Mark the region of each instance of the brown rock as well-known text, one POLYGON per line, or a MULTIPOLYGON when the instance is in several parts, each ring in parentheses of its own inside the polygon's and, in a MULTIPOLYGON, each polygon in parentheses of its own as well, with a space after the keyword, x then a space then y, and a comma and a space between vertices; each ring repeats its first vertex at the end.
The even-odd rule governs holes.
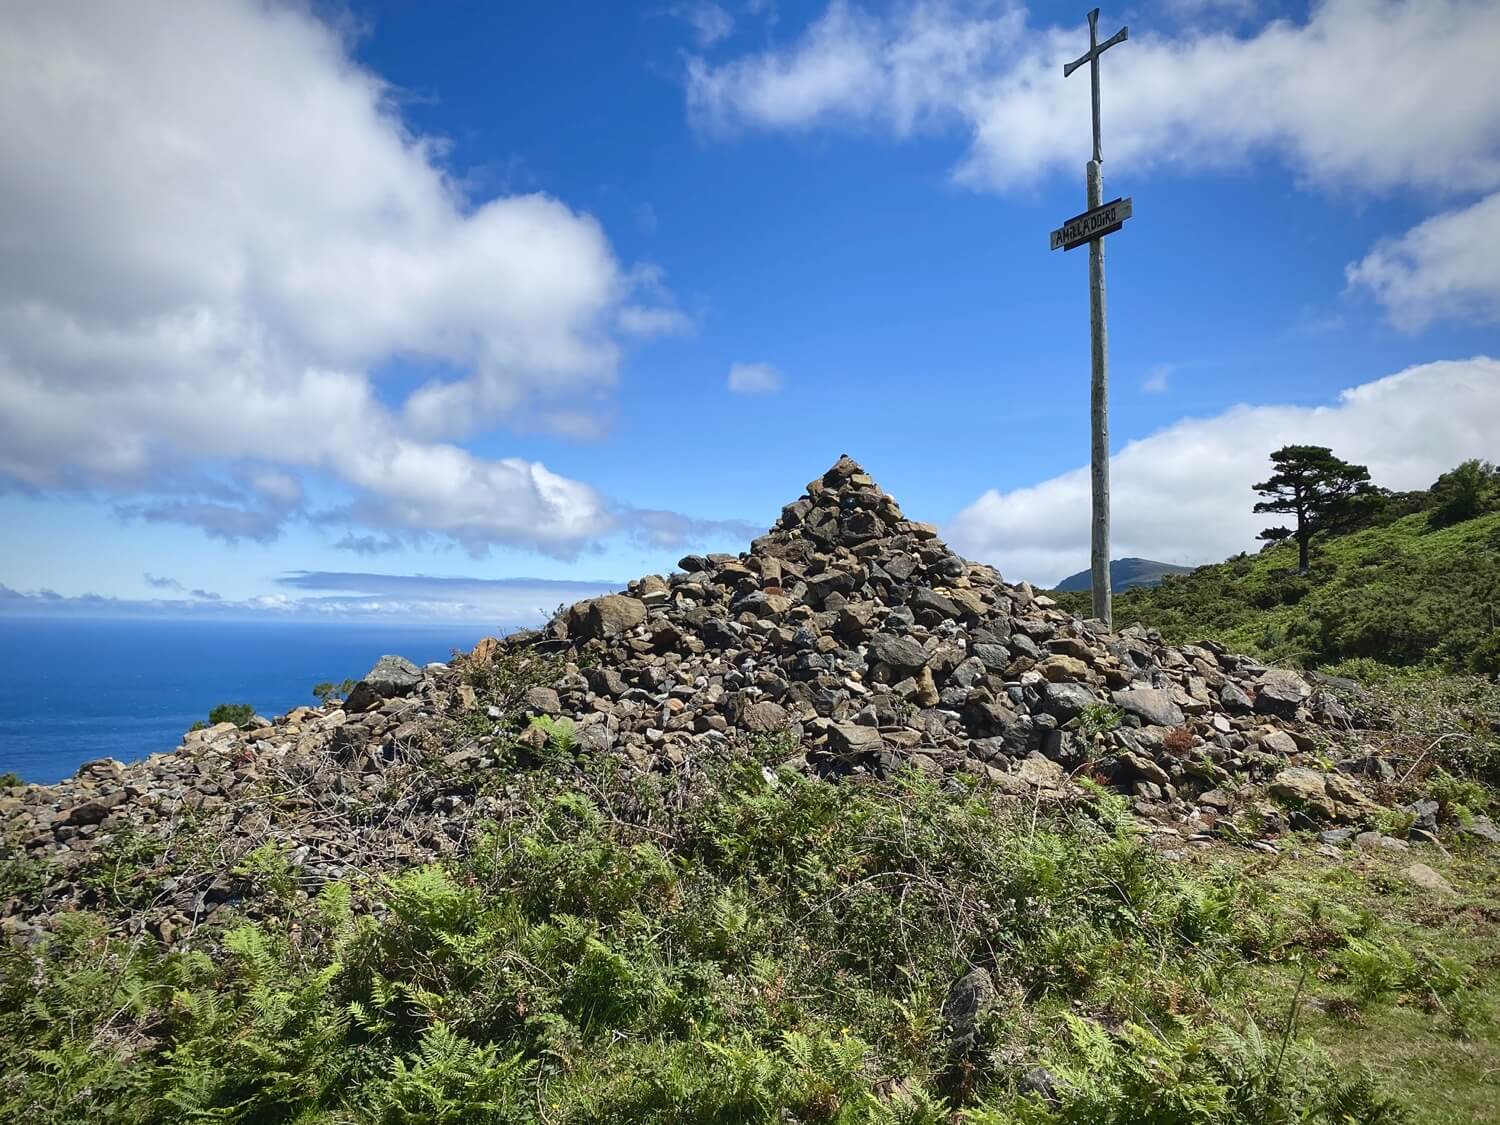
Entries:
POLYGON ((1054 683, 1075 682, 1087 679, 1089 666, 1081 660, 1071 656, 1056 654, 1044 658, 1033 667, 1047 680, 1054 683))

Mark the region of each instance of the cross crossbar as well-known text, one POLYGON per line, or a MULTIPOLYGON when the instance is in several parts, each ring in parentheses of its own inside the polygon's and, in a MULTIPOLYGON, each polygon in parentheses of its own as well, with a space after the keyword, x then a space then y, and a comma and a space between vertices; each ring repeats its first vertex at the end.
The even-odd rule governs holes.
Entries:
POLYGON ((1087 16, 1090 35, 1090 49, 1073 62, 1064 64, 1064 78, 1069 76, 1087 62, 1090 66, 1092 101, 1093 140, 1094 144, 1093 160, 1102 161, 1100 119, 1099 60, 1105 50, 1128 39, 1128 27, 1123 27, 1114 35, 1102 44, 1098 40, 1097 27, 1099 12, 1097 8, 1090 11, 1087 16))

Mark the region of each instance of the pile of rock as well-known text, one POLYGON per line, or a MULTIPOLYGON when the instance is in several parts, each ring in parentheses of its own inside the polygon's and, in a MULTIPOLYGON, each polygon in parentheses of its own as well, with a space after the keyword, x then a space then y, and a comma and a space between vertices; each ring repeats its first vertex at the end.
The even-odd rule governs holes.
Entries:
MULTIPOLYGON (((509 637, 507 646, 565 647, 584 667, 561 678, 545 709, 572 718, 587 749, 620 753, 644 768, 682 762, 699 747, 741 734, 787 732, 798 748, 794 762, 818 773, 887 772, 909 765, 931 773, 975 772, 1018 792, 1061 787, 1067 774, 1088 769, 1140 798, 1141 811, 1213 817, 1229 800, 1210 791, 1233 778, 1271 777, 1296 755, 1320 749, 1352 719, 1338 699, 1290 671, 1272 668, 1209 643, 1170 647, 1155 633, 1134 626, 1112 634, 1100 622, 1077 620, 1026 584, 1008 585, 994 569, 953 555, 930 525, 912 522, 855 462, 845 456, 783 511, 775 527, 741 555, 688 556, 673 575, 642 577, 623 592, 580 602, 539 630, 509 637)), ((1322 801, 1333 819, 1359 816, 1366 802, 1354 785, 1336 783, 1322 801)))
POLYGON ((45 862, 52 882, 43 895, 0 902, 9 929, 26 929, 28 916, 76 905, 110 905, 69 874, 128 843, 153 855, 196 847, 205 852, 164 880, 123 889, 152 925, 175 933, 240 895, 233 865, 266 841, 288 852, 307 883, 395 868, 461 848, 475 822, 499 809, 493 798, 476 797, 475 777, 500 766, 511 743, 546 740, 531 718, 569 719, 577 753, 616 755, 641 770, 679 771, 746 738, 782 740, 789 765, 823 776, 884 775, 906 767, 937 775, 972 773, 1017 796, 1060 794, 1082 773, 1132 795, 1136 811, 1179 838, 1205 834, 1267 789, 1281 804, 1256 806, 1256 825, 1274 830, 1293 818, 1352 823, 1367 819, 1374 807, 1357 778, 1383 765, 1338 743, 1354 717, 1332 690, 1209 643, 1174 647, 1141 627, 1114 632, 1061 611, 1050 599, 950 552, 931 525, 911 521, 856 463, 843 456, 742 555, 688 556, 677 574, 640 578, 625 591, 577 603, 541 628, 485 641, 456 668, 384 658, 341 704, 301 709, 243 730, 226 723, 187 735, 179 749, 130 766, 96 761, 56 787, 30 786, 0 798, 0 828, 14 853, 45 862), (483 695, 484 673, 521 654, 546 654, 558 674, 498 703, 483 695), (1324 773, 1305 764, 1313 754, 1346 760, 1342 771, 1324 773))

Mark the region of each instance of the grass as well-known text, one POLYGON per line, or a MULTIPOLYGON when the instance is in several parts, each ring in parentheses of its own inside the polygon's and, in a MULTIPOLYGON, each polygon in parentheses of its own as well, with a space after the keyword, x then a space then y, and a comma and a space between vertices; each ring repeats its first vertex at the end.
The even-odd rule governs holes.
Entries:
POLYGON ((1229 848, 1170 860, 1148 850, 1110 794, 1049 814, 976 787, 920 780, 835 786, 768 769, 787 749, 768 744, 721 760, 696 784, 552 758, 512 778, 515 800, 466 860, 358 885, 330 884, 310 900, 282 854, 258 854, 241 867, 280 908, 269 922, 227 925, 191 951, 163 952, 150 937, 118 937, 89 915, 69 915, 44 949, 0 953, 0 1107, 31 1120, 443 1121, 838 1121, 1161 1122, 1476 1120, 1494 1061, 1492 965, 1494 861, 1474 854, 1443 865, 1466 893, 1457 912, 1430 910, 1381 857, 1329 862, 1309 854, 1270 862, 1229 848), (974 965, 992 972, 997 994, 967 1049, 951 1054, 942 1014, 948 987, 974 965), (1361 1001, 1359 1024, 1316 1015, 1316 1004, 1353 995, 1353 950, 1404 949, 1395 977, 1361 1001), (1311 965, 1295 1027, 1291 997, 1304 959, 1311 965), (1418 1091, 1450 1089, 1445 1118, 1418 1091))
MULTIPOLYGON (((1140 622, 1157 628, 1174 643, 1211 638, 1236 649, 1279 662, 1313 666, 1362 656, 1397 665, 1436 664, 1452 670, 1500 671, 1500 603, 1500 513, 1493 513, 1437 530, 1431 529, 1425 511, 1377 527, 1315 541, 1311 569, 1306 576, 1296 574, 1296 546, 1285 544, 1204 567, 1184 576, 1167 576, 1156 589, 1131 589, 1114 600, 1116 624, 1140 622)), ((1065 593, 1052 595, 1075 612, 1087 612, 1087 594, 1065 593)))
POLYGON ((1500 883, 1500 864, 1494 854, 1463 848, 1447 859, 1431 848, 1405 853, 1351 851, 1329 860, 1307 846, 1300 855, 1253 861, 1248 871, 1265 890, 1275 915, 1291 925, 1286 950, 1296 955, 1248 965, 1243 987, 1248 1012, 1265 1021, 1290 1010, 1304 958, 1312 969, 1303 981, 1298 1028, 1345 1069, 1364 1067, 1386 1088, 1397 1091, 1412 1121, 1440 1125, 1500 1120, 1500 883), (1413 861, 1425 862, 1443 873, 1459 892, 1451 901, 1414 888, 1400 872, 1413 861))

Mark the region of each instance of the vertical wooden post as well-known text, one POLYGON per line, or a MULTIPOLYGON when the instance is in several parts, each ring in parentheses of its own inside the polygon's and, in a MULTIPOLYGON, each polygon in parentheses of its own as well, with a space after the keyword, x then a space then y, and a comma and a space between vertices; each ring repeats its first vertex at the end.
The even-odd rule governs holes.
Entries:
MULTIPOLYGON (((1108 431, 1107 339, 1104 262, 1104 238, 1092 239, 1089 245, 1089 279, 1091 306, 1091 472, 1092 498, 1091 573, 1093 615, 1112 628, 1112 594, 1109 570, 1110 552, 1109 442, 1108 431)), ((1087 164, 1088 208, 1092 210, 1103 204, 1101 160, 1095 159, 1087 164)))

